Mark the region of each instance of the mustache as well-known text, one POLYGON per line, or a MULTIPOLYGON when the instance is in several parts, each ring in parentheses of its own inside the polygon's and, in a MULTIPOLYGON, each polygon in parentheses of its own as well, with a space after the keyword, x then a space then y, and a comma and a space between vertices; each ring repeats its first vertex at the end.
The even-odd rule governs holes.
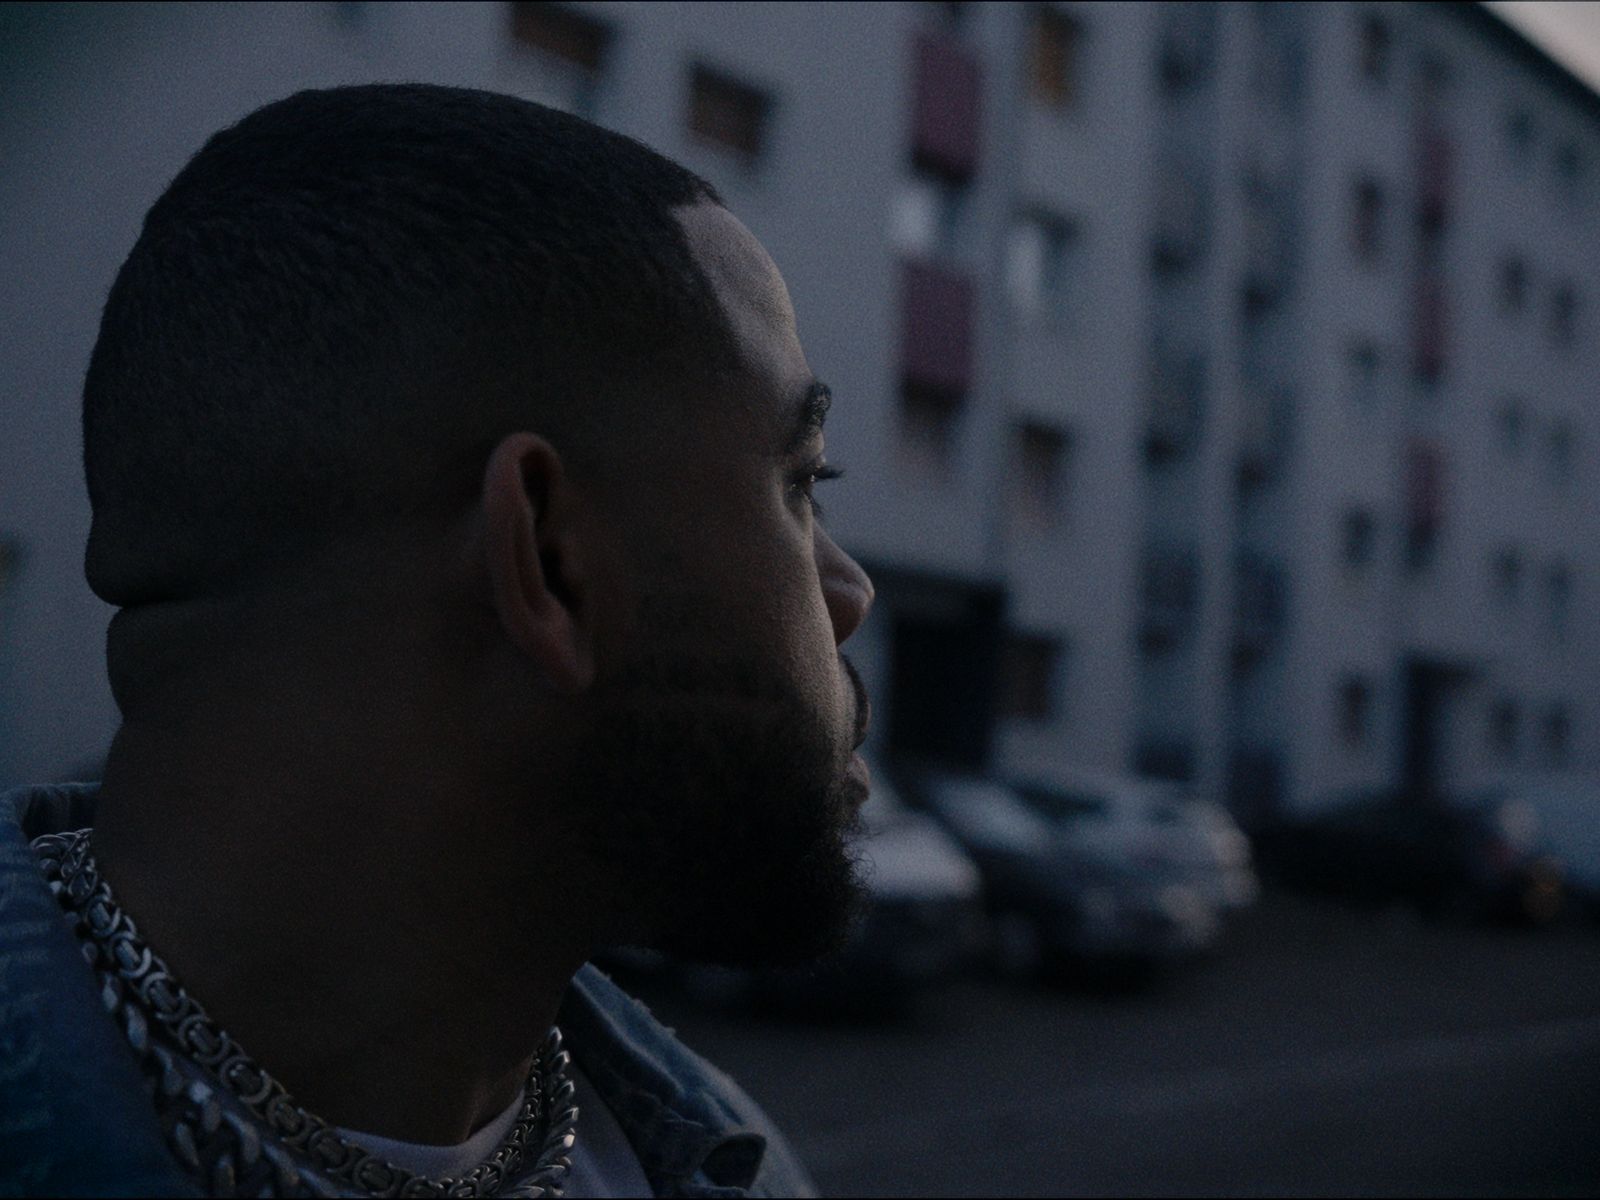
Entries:
POLYGON ((840 654, 840 661, 854 694, 855 704, 855 715, 852 748, 858 748, 864 741, 871 722, 871 703, 864 684, 856 668, 847 656, 840 654))

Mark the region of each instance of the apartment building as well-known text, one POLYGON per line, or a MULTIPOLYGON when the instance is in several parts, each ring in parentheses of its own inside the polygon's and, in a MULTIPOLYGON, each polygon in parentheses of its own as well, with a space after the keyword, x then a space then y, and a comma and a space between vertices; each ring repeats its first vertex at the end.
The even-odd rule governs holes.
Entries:
POLYGON ((207 132, 301 86, 401 77, 491 87, 565 107, 645 140, 711 178, 785 271, 813 367, 836 391, 829 449, 851 472, 826 500, 834 536, 873 570, 881 599, 851 651, 876 699, 876 750, 1006 773, 1078 764, 1184 778, 1252 820, 1362 785, 1444 783, 1502 766, 1600 767, 1600 511, 1593 465, 1600 432, 1592 384, 1600 298, 1600 99, 1480 6, 1415 4, 613 4, 108 6, 34 18, 1 85, 0 146, 14 179, 0 241, 14 270, 0 289, 7 443, 0 482, 0 784, 70 774, 101 754, 115 720, 99 657, 106 612, 80 582, 87 507, 79 492, 76 395, 101 299, 146 207, 207 132))

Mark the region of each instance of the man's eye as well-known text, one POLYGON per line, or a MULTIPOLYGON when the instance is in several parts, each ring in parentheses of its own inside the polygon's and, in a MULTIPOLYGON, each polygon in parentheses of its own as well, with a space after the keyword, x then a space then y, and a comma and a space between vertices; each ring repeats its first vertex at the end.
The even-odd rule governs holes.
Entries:
POLYGON ((841 468, 822 463, 817 463, 805 469, 794 481, 794 486, 806 499, 815 517, 821 519, 823 515, 823 508, 814 496, 813 489, 816 484, 841 478, 844 472, 841 468))

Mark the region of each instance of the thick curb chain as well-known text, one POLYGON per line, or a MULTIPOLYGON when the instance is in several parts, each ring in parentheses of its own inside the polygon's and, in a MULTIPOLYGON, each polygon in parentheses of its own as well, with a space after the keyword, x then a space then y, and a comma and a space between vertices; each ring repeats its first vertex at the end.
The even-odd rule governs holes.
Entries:
POLYGON ((36 838, 32 844, 54 895, 72 919, 85 956, 100 978, 104 1005, 122 1027, 151 1086, 152 1098, 170 1149, 210 1195, 438 1197, 559 1196, 570 1162, 578 1113, 559 1031, 553 1028, 536 1056, 516 1122, 507 1137, 487 1160, 461 1177, 433 1180, 392 1165, 342 1137, 326 1122, 303 1109, 214 1022, 142 940, 132 919, 117 905, 91 856, 87 830, 36 838), (174 1054, 150 1035, 152 1017, 186 1058, 217 1082, 249 1116, 238 1114, 212 1086, 185 1073, 174 1054), (550 1115, 536 1158, 525 1173, 529 1144, 547 1108, 550 1115))

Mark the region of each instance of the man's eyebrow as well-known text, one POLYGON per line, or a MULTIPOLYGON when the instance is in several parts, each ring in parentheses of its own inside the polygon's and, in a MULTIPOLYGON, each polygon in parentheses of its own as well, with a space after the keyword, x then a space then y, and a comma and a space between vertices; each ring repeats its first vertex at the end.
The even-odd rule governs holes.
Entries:
POLYGON ((785 455, 795 454, 822 429, 832 402, 832 395, 828 385, 814 378, 794 407, 795 417, 788 440, 784 448, 785 455))

